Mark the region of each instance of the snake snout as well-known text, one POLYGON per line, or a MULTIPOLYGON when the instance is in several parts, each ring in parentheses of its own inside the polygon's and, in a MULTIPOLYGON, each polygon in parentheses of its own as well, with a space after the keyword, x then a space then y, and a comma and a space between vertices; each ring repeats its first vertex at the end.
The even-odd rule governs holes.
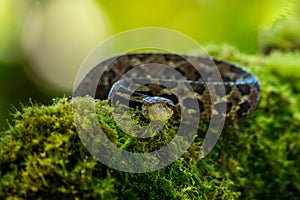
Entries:
POLYGON ((142 109, 143 115, 147 118, 151 120, 158 121, 165 121, 169 119, 173 116, 174 111, 174 103, 170 100, 166 98, 162 97, 147 97, 143 99, 144 105, 143 103, 142 109))

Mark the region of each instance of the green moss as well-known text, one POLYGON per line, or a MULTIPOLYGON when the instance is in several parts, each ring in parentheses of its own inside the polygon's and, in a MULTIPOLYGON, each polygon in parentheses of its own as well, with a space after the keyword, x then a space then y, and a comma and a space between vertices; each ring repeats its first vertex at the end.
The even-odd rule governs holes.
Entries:
MULTIPOLYGON (((213 150, 203 160, 197 157, 201 137, 197 138, 186 153, 172 164, 164 168, 151 173, 137 174, 121 172, 107 167, 96 160, 86 149, 77 134, 73 118, 72 105, 73 101, 62 98, 56 99, 51 107, 34 104, 27 106, 13 112, 13 120, 10 124, 9 129, 0 134, 0 199, 97 199, 251 199, 297 199, 300 195, 300 133, 300 84, 296 81, 299 77, 300 67, 297 62, 300 58, 299 53, 275 53, 267 57, 245 55, 228 46, 223 47, 210 45, 206 47, 212 56, 239 64, 257 75, 261 82, 262 88, 262 98, 259 108, 255 114, 235 125, 229 123, 224 129, 222 135, 213 150), (290 58, 286 61, 282 58, 286 56, 290 58)), ((96 101, 97 118, 110 139, 119 147, 127 150, 143 152, 159 148, 169 142, 173 136, 171 132, 177 129, 171 124, 167 124, 168 129, 147 142, 139 140, 122 133, 111 118, 111 110, 106 101, 96 101)), ((139 115, 133 119, 138 120, 139 115)))

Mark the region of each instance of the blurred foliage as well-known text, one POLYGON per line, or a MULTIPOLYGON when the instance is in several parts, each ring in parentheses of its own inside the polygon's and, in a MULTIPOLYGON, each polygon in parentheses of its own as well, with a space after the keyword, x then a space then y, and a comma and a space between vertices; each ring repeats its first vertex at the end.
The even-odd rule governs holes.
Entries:
POLYGON ((18 67, 12 66, 7 66, 7 64, 0 64, 0 89, 1 93, 0 100, 0 131, 7 127, 7 119, 12 116, 8 115, 14 108, 20 108, 22 103, 26 103, 30 99, 37 100, 41 103, 48 104, 52 102, 52 95, 59 95, 53 91, 51 94, 46 94, 37 88, 26 76, 25 72, 18 67))
MULTIPOLYGON (((220 46, 210 45, 206 47, 211 55, 239 64, 257 75, 261 83, 262 89, 261 93, 262 99, 259 107, 255 114, 244 120, 239 122, 237 127, 231 124, 226 126, 217 144, 212 151, 203 160, 197 157, 200 140, 196 139, 187 152, 170 166, 154 172, 142 174, 133 174, 121 172, 108 168, 95 160, 86 150, 76 133, 72 110, 72 101, 64 98, 56 100, 51 106, 42 106, 35 104, 14 111, 10 127, 0 134, 0 176, 0 197, 13 199, 151 199, 297 199, 300 195, 300 177, 299 173, 300 163, 300 137, 299 133, 300 125, 300 91, 299 76, 300 68, 297 64, 300 58, 300 53, 274 53, 270 56, 245 55, 231 46, 220 46), (287 55, 289 62, 282 61, 287 55), (284 73, 279 73, 285 69, 291 69, 284 73)), ((118 132, 114 122, 111 117, 111 110, 106 101, 96 101, 97 116, 101 125, 110 136, 114 138, 114 143, 128 147, 132 147, 134 140, 128 142, 128 136, 118 132)))
POLYGON ((270 27, 260 30, 259 35, 259 51, 265 54, 268 54, 275 50, 288 51, 300 51, 300 1, 297 1, 296 8, 295 6, 294 10, 295 11, 283 16, 279 19, 270 27))
POLYGON ((102 0, 98 3, 106 12, 112 22, 112 26, 116 32, 124 31, 133 28, 149 26, 161 27, 173 29, 181 32, 194 39, 201 44, 206 43, 229 43, 239 48, 240 50, 250 52, 256 52, 257 48, 257 31, 260 27, 272 24, 277 18, 285 13, 287 9, 291 7, 294 0, 267 0, 263 1, 257 0, 247 1, 231 0, 227 1, 215 0, 168 0, 162 1, 158 0, 150 1, 145 1, 133 0, 129 1, 109 0, 102 0))
POLYGON ((14 59, 20 59, 20 55, 21 51, 19 44, 18 45, 19 40, 20 28, 19 24, 21 20, 20 17, 21 17, 18 12, 14 12, 16 11, 16 5, 13 1, 1 0, 0 3, 0 28, 1 32, 0 37, 0 63, 5 62, 7 63, 14 62, 18 61, 14 59))

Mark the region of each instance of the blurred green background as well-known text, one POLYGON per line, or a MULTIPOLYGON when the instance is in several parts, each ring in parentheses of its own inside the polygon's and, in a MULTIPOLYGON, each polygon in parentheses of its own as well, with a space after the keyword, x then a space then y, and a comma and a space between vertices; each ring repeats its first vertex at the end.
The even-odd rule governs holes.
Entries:
POLYGON ((182 32, 202 44, 230 44, 247 53, 258 54, 268 54, 275 49, 287 51, 300 50, 300 5, 298 0, 254 0, 250 1, 230 0, 143 0, 132 0, 128 1, 114 0, 6 0, 0 0, 0 89, 1 93, 0 102, 0 128, 7 127, 6 122, 9 117, 9 111, 14 107, 19 107, 21 102, 26 105, 32 100, 39 103, 48 104, 52 102, 52 97, 70 95, 77 70, 84 59, 93 48, 102 41, 115 34, 133 28, 154 26, 168 28, 182 32))

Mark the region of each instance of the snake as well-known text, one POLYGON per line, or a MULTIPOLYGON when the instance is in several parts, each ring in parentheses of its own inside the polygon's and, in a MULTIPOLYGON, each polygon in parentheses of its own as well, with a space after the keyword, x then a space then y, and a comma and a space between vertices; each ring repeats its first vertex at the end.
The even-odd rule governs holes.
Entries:
POLYGON ((151 120, 166 120, 180 116, 180 110, 188 110, 191 112, 196 109, 199 113, 202 120, 208 120, 214 115, 224 115, 227 121, 233 121, 242 119, 254 113, 258 106, 260 101, 260 84, 258 79, 255 75, 240 67, 234 64, 208 56, 200 56, 184 55, 180 54, 151 52, 152 53, 130 53, 112 57, 102 61, 85 75, 73 93, 73 96, 78 96, 89 95, 97 99, 108 99, 115 104, 118 102, 129 102, 129 107, 140 110, 145 116, 151 120), (149 65, 147 73, 139 77, 139 71, 132 74, 131 78, 121 79, 125 74, 138 67, 149 65), (186 84, 190 85, 191 91, 190 96, 182 93, 180 102, 176 96, 172 94, 172 90, 183 91, 186 84), (198 105, 197 109, 188 103, 191 96, 195 97, 198 105), (166 66, 177 72, 171 74, 165 71, 159 66, 166 66), (221 86, 224 92, 212 94, 210 88, 214 88, 216 92, 221 86), (220 79, 214 79, 215 73, 212 69, 217 69, 220 79), (140 88, 132 88, 131 84, 141 84, 140 88), (222 114, 218 109, 223 106, 226 108, 222 114), (214 95, 215 100, 213 102, 211 96, 214 95), (156 66, 155 70, 151 70, 154 66, 156 66), (188 102, 183 105, 182 102, 188 102), (152 77, 156 74, 158 76, 152 77))

